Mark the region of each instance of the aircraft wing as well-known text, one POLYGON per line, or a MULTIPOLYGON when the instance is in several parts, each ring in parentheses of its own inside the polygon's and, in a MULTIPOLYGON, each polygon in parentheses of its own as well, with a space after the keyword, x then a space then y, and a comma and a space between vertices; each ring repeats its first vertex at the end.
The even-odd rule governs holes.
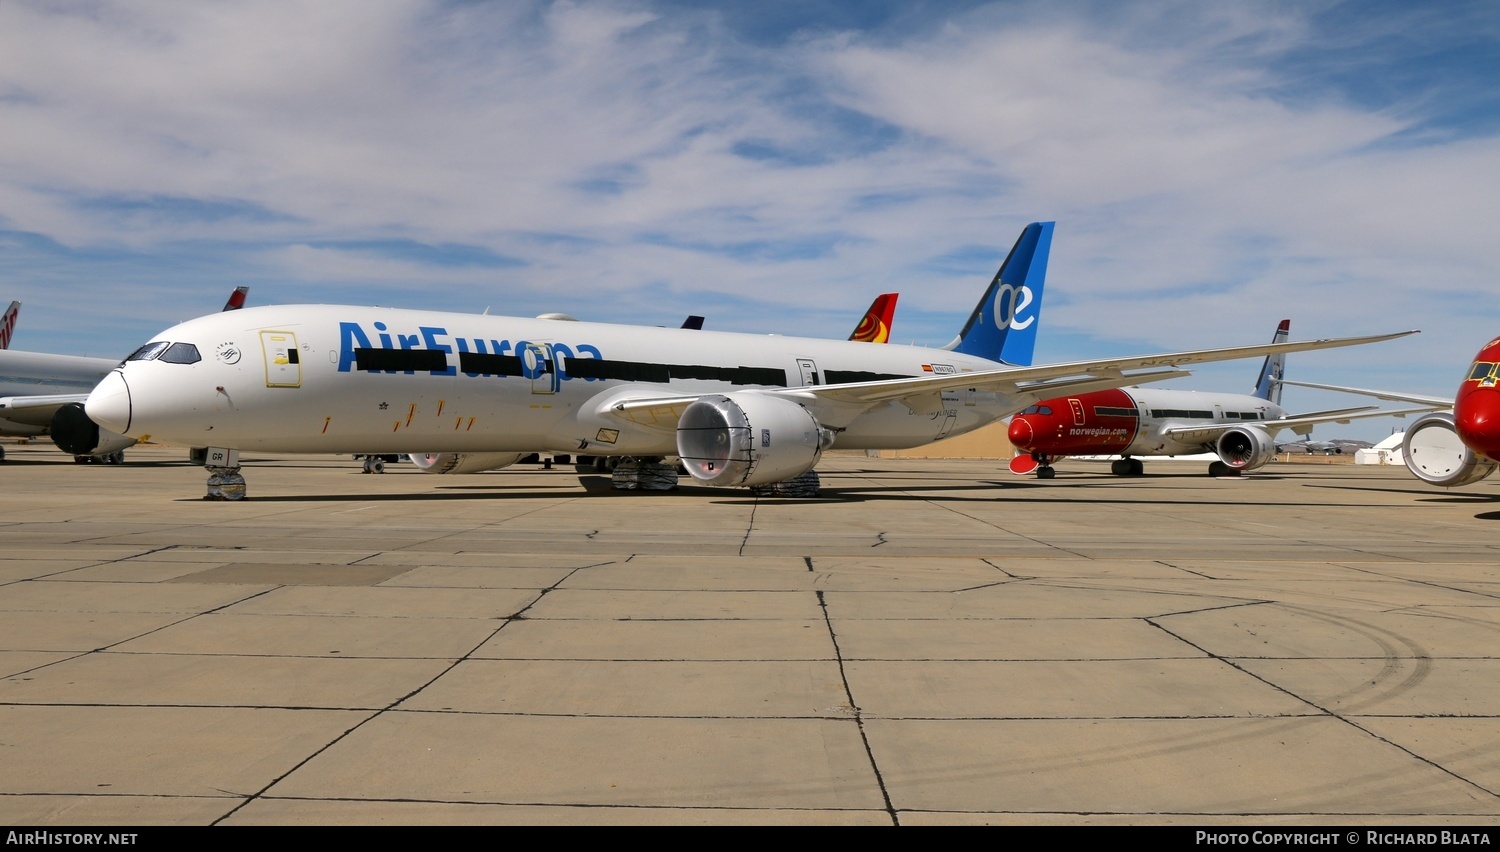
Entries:
POLYGON ((75 402, 81 404, 86 401, 88 394, 79 394, 15 396, 0 398, 0 419, 29 425, 44 426, 50 425, 54 413, 64 405, 75 402))
MULTIPOLYGON (((1264 356, 1279 353, 1335 348, 1383 341, 1414 334, 1415 330, 1379 335, 1266 344, 1034 366, 838 384, 755 390, 751 392, 789 397, 811 408, 823 426, 841 429, 865 411, 882 402, 899 401, 917 411, 935 410, 941 407, 940 393, 947 390, 984 390, 1037 399, 1086 387, 1093 391, 1183 376, 1182 365, 1264 356), (1132 372, 1164 367, 1172 369, 1154 372, 1132 372)), ((612 397, 607 408, 613 415, 634 423, 659 428, 675 428, 676 419, 698 396, 667 396, 612 397)))
POLYGON ((1431 410, 1445 409, 1453 407, 1453 399, 1413 394, 1408 394, 1305 382, 1282 380, 1280 384, 1344 392, 1368 396, 1382 400, 1413 403, 1433 406, 1431 410))
POLYGON ((1331 422, 1348 423, 1352 420, 1384 416, 1403 417, 1408 414, 1423 413, 1433 410, 1433 406, 1428 406, 1400 409, 1380 409, 1374 405, 1353 408, 1315 412, 1271 420, 1184 425, 1164 428, 1163 434, 1182 436, 1202 433, 1205 439, 1226 430, 1249 424, 1267 428, 1273 432, 1283 428, 1289 428, 1301 436, 1310 433, 1314 425, 1331 422))

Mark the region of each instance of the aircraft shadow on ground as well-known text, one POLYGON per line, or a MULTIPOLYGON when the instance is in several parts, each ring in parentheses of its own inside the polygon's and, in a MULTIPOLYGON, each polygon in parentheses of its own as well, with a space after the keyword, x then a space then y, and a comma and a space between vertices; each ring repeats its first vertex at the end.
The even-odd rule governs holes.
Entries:
MULTIPOLYGON (((614 489, 610 476, 582 475, 574 482, 512 490, 503 480, 480 484, 432 484, 436 490, 400 493, 281 494, 257 497, 251 481, 247 502, 381 502, 522 499, 628 498, 645 494, 710 500, 723 505, 805 505, 811 502, 857 503, 875 501, 906 502, 940 499, 956 503, 990 503, 1001 500, 1009 503, 1111 505, 1181 505, 1182 499, 1140 499, 1138 491, 1121 492, 1123 481, 1144 477, 1121 478, 1108 475, 1059 482, 1030 479, 982 481, 963 485, 824 485, 817 497, 799 498, 750 495, 741 490, 688 485, 665 491, 642 491, 614 489), (585 493, 576 492, 579 485, 585 493)), ((1500 501, 1500 495, 1474 494, 1437 496, 1421 490, 1307 483, 1312 488, 1334 488, 1409 495, 1427 502, 1475 503, 1488 504, 1500 501)), ((1206 477, 1158 475, 1158 489, 1200 492, 1196 484, 1206 477), (1161 482, 1172 479, 1182 480, 1181 484, 1161 482)), ((1239 491, 1218 500, 1191 499, 1195 505, 1235 507, 1255 498, 1252 491, 1239 491)), ((1282 501, 1280 506, 1318 508, 1327 504, 1317 501, 1291 503, 1282 501)), ((182 497, 179 502, 200 501, 202 497, 182 497)))
POLYGON ((1409 488, 1393 488, 1332 484, 1309 484, 1308 487, 1409 495, 1419 498, 1422 502, 1463 504, 1467 503, 1484 504, 1500 501, 1500 494, 1435 492, 1420 486, 1409 488))

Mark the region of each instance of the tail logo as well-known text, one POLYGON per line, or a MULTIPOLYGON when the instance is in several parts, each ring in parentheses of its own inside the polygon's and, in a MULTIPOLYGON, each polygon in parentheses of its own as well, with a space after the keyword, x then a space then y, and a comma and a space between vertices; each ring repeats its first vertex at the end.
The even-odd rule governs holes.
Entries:
POLYGON ((19 302, 13 302, 0 319, 0 349, 8 348, 14 329, 19 307, 19 302))
POLYGON ((1036 319, 1036 314, 1022 316, 1033 303, 1034 295, 1031 289, 1025 285, 1017 286, 1009 284, 1001 284, 996 289, 993 306, 996 327, 1022 330, 1030 326, 1036 319))
POLYGON ((850 339, 856 341, 867 342, 884 343, 889 340, 890 329, 880 319, 871 313, 864 317, 850 339))

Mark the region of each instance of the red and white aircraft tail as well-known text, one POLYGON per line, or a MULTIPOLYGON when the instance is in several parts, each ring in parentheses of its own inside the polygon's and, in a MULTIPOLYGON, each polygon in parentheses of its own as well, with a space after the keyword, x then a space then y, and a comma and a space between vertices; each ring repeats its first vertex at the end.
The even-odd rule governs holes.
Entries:
POLYGON ((20 301, 12 301, 2 317, 0 317, 0 349, 8 349, 13 333, 20 305, 20 301))

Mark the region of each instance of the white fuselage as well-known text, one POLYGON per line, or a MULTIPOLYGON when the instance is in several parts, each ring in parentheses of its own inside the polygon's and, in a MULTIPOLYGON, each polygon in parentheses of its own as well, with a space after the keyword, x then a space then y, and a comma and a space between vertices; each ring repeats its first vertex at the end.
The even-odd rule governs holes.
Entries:
MULTIPOLYGON (((831 340, 394 309, 305 305, 260 307, 202 317, 168 329, 154 339, 165 345, 149 360, 129 360, 90 397, 89 416, 134 438, 186 445, 262 451, 357 453, 564 451, 603 455, 674 455, 674 427, 656 422, 649 410, 611 414, 613 401, 831 384, 997 369, 1000 363, 940 349, 831 340)), ((905 448, 968 431, 1007 415, 1030 401, 993 392, 961 390, 932 393, 929 405, 879 402, 834 427, 839 448, 905 448)))
MULTIPOLYGON (((1279 405, 1251 395, 1151 388, 1125 388, 1135 402, 1140 419, 1140 429, 1122 454, 1144 456, 1177 455, 1210 452, 1223 429, 1210 427, 1194 432, 1193 426, 1221 426, 1225 424, 1255 426, 1261 421, 1281 419, 1287 412, 1279 405)), ((1260 426, 1273 435, 1279 430, 1260 426)))

